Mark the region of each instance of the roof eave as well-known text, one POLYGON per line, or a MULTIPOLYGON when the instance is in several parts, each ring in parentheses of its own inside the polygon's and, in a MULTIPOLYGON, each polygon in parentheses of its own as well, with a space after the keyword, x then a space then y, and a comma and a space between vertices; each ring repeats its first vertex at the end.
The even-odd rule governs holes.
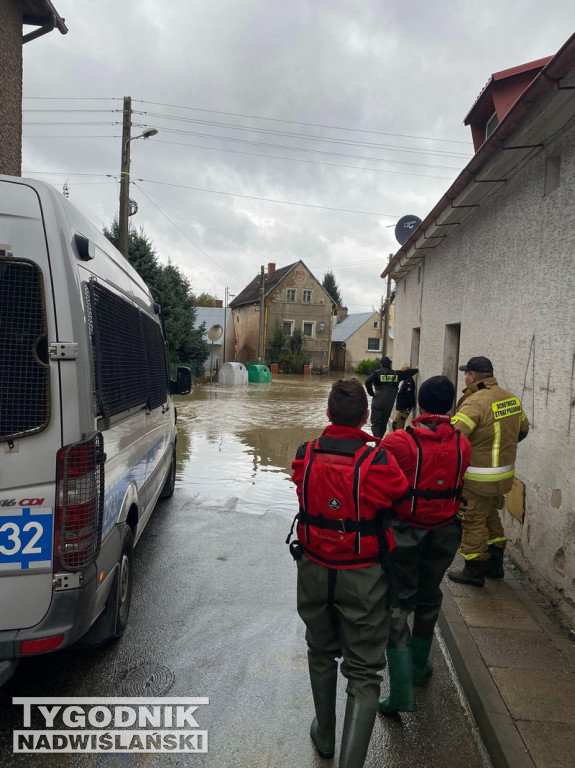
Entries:
POLYGON ((454 206, 454 201, 475 181, 479 173, 493 157, 503 151, 503 144, 512 134, 532 107, 537 102, 552 89, 557 87, 558 82, 575 63, 575 33, 567 41, 520 96, 501 122, 480 148, 427 216, 409 238, 394 255, 382 273, 382 279, 391 273, 392 278, 409 272, 413 266, 421 260, 427 251, 437 246, 439 240, 443 239, 446 235, 427 236, 427 232, 432 226, 435 231, 439 226, 447 226, 436 222, 447 208, 454 206), (400 264, 402 258, 414 262, 408 266, 400 264), (436 244, 424 242, 431 239, 436 244), (419 256, 415 255, 417 251, 423 251, 419 256))

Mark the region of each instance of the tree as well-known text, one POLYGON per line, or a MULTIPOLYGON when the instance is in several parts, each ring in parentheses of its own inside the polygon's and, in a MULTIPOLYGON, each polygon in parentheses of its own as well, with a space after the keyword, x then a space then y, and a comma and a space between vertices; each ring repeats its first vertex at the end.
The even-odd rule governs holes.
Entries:
POLYGON ((328 271, 324 276, 322 283, 323 288, 325 289, 332 299, 337 306, 343 306, 343 301, 338 287, 334 276, 332 271, 328 271))
MULTIPOLYGON (((166 267, 159 262, 153 243, 141 229, 130 228, 128 244, 129 248, 128 260, 148 285, 155 299, 161 306, 170 364, 183 364, 191 367, 193 375, 202 375, 204 361, 209 357, 209 346, 202 338, 205 331, 205 323, 194 329, 196 318, 196 300, 188 279, 170 262, 166 267)), ((104 228, 104 235, 117 247, 119 240, 119 226, 116 218, 110 228, 104 228)))
POLYGON ((216 307, 216 298, 210 294, 203 292, 196 296, 195 305, 199 307, 216 307))

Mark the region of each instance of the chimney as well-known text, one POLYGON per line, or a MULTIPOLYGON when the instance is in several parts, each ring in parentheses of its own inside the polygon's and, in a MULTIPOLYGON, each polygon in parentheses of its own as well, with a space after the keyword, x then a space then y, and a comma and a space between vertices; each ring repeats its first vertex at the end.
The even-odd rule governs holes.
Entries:
POLYGON ((337 318, 337 323, 341 323, 348 315, 348 308, 346 307, 338 307, 336 308, 337 318))
POLYGON ((274 263, 268 263, 267 272, 268 275, 270 275, 274 273, 276 269, 276 264, 274 263))
POLYGON ((223 300, 217 299, 215 299, 215 308, 223 308, 223 300))

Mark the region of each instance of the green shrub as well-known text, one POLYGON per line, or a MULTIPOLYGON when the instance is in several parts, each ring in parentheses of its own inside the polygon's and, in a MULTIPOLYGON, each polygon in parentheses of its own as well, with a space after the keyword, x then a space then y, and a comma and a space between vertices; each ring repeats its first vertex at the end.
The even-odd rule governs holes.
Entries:
POLYGON ((366 359, 359 361, 356 367, 356 374, 369 376, 369 375, 380 367, 380 358, 376 359, 366 359))

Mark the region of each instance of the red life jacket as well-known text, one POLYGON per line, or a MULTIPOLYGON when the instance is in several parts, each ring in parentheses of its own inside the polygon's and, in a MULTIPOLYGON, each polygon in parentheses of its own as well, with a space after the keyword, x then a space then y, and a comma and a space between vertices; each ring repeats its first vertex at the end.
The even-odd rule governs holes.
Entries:
POLYGON ((447 524, 457 515, 461 502, 461 494, 463 486, 463 475, 469 462, 465 460, 461 444, 461 434, 452 428, 450 432, 440 438, 427 439, 426 430, 409 427, 405 431, 412 441, 416 459, 415 473, 413 478, 407 478, 410 485, 405 498, 396 508, 397 515, 416 527, 433 529, 447 524))
POLYGON ((380 561, 380 539, 378 531, 377 509, 369 509, 362 504, 362 481, 379 451, 364 444, 356 452, 343 453, 333 453, 320 448, 318 439, 307 444, 302 492, 302 503, 298 516, 297 538, 310 558, 324 565, 335 568, 354 568, 367 566, 380 561))

